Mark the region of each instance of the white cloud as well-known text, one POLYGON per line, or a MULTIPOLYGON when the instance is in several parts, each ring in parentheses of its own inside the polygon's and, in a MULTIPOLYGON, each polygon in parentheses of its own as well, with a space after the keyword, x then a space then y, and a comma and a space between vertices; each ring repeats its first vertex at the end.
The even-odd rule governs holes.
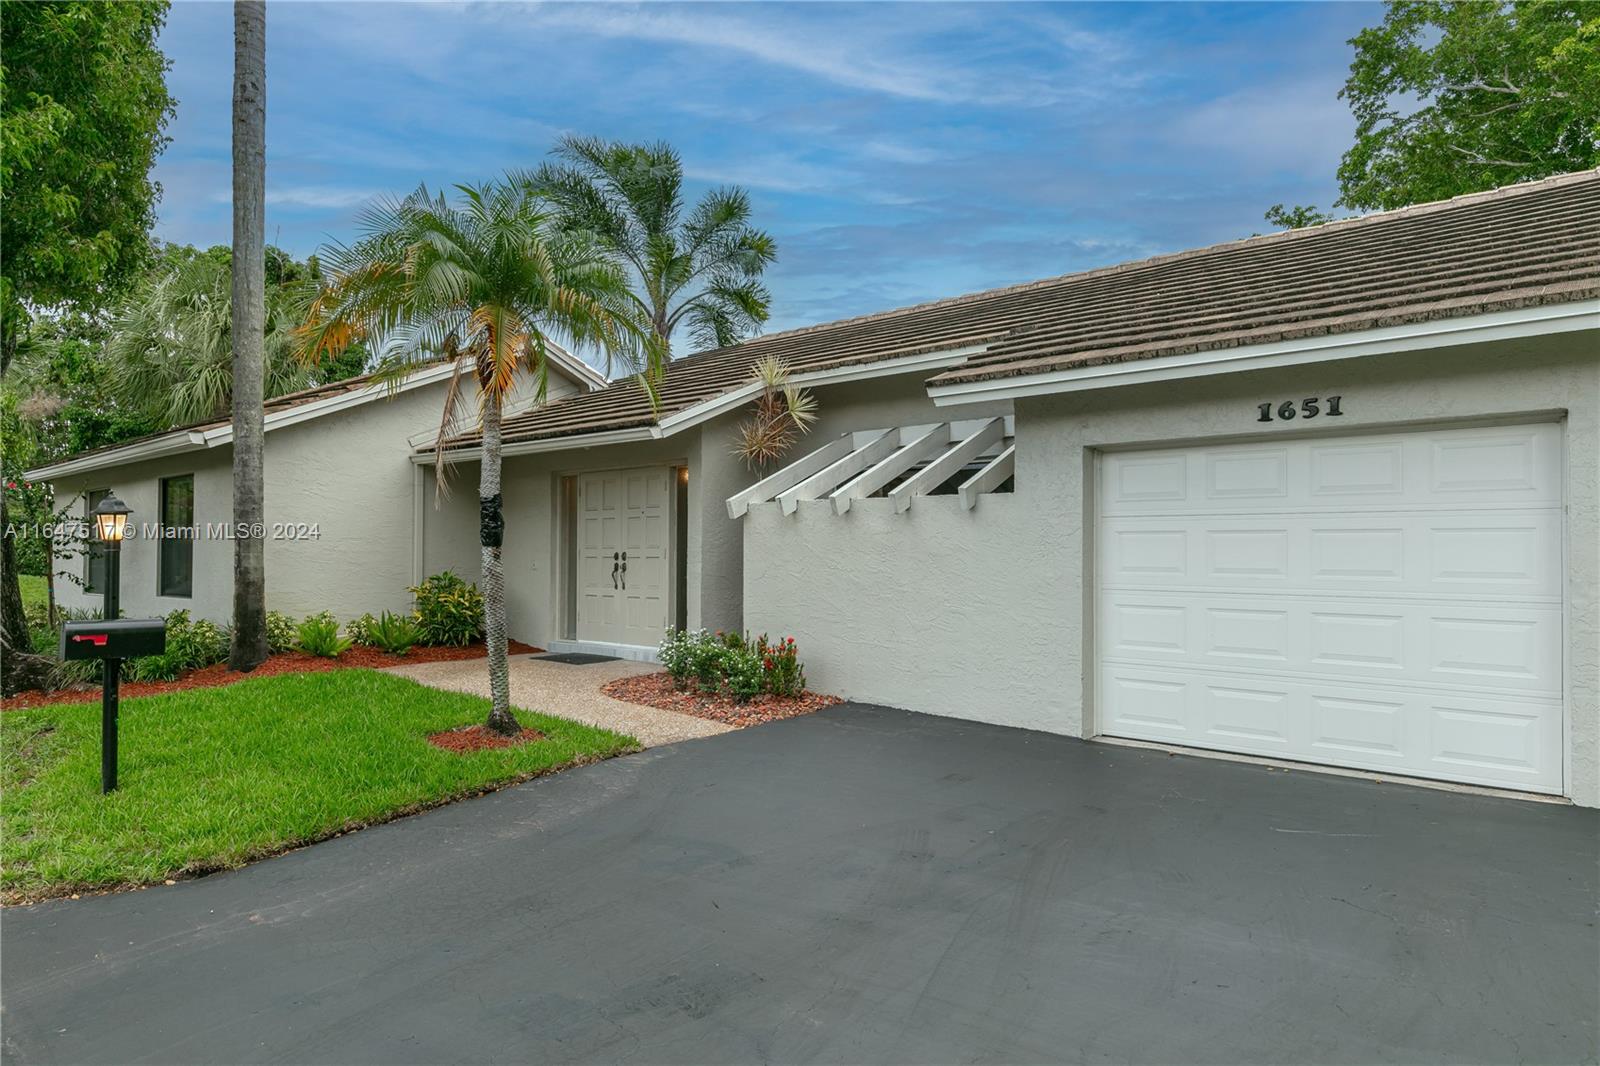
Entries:
POLYGON ((1335 170, 1342 151, 1353 139, 1354 119, 1327 80, 1309 80, 1287 84, 1262 85, 1212 100, 1178 116, 1171 130, 1172 138, 1185 148, 1228 155, 1238 163, 1254 167, 1321 177, 1335 170))
MULTIPOLYGON (((356 206, 374 198, 378 194, 368 188, 347 188, 319 185, 277 187, 269 186, 265 194, 265 202, 272 205, 335 209, 356 206)), ((224 194, 223 199, 230 199, 230 194, 224 194)))

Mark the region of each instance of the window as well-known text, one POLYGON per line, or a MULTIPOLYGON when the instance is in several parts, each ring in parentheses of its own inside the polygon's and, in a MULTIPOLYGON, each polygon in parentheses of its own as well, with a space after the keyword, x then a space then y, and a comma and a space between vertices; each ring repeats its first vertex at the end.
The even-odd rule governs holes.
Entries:
POLYGON ((86 493, 85 514, 88 540, 84 548, 85 569, 84 574, 84 591, 88 593, 104 593, 106 583, 106 565, 105 550, 95 531, 94 509, 109 493, 110 489, 90 490, 86 493))
POLYGON ((190 597, 192 593, 194 539, 194 487, 192 474, 163 479, 160 484, 160 542, 158 576, 158 593, 163 596, 190 597))

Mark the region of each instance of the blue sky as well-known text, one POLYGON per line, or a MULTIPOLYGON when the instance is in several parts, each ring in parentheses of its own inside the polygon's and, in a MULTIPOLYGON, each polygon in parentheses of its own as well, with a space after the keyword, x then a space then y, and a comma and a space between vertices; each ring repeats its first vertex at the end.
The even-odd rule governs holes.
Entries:
MULTIPOLYGON (((1262 210, 1274 202, 1331 204, 1335 170, 1354 123, 1337 95, 1350 61, 1349 36, 1382 18, 1376 4, 886 4, 536 5, 532 4, 271 3, 268 10, 268 240, 303 256, 330 238, 350 239, 361 203, 371 196, 484 178, 538 162, 563 131, 675 144, 697 190, 732 182, 751 190, 758 222, 779 240, 771 329, 813 323, 1265 232, 1262 210)), ((155 175, 165 188, 157 230, 164 239, 205 245, 229 241, 230 4, 177 2, 161 39, 179 108, 155 175)))

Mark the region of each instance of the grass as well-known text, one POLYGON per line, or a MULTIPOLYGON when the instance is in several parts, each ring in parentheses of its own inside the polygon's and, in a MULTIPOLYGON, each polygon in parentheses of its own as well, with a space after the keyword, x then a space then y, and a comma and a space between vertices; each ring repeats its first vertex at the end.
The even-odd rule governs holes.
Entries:
POLYGON ((38 575, 18 574, 18 580, 25 610, 43 610, 47 607, 48 593, 45 577, 38 575))
POLYGON ((634 738, 541 714, 518 712, 521 722, 546 734, 542 741, 503 749, 455 755, 428 744, 427 734, 485 719, 489 702, 481 697, 442 691, 367 669, 282 675, 216 688, 125 700, 120 710, 120 789, 106 797, 99 793, 99 704, 56 705, 0 714, 0 885, 9 901, 145 883, 232 867, 288 848, 566 766, 638 749, 634 738))

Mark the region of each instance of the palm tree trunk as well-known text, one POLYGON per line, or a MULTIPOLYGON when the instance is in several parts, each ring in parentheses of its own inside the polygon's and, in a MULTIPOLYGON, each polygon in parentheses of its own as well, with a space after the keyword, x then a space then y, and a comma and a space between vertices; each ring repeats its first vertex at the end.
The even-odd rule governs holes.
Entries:
POLYGON ((480 509, 485 625, 490 681, 491 708, 486 725, 488 729, 506 735, 516 735, 521 729, 510 709, 506 611, 502 554, 503 525, 501 489, 502 460, 501 397, 491 392, 485 399, 482 420, 482 457, 480 465, 480 509))
POLYGON ((264 275, 265 7, 263 0, 236 0, 234 7, 235 53, 233 108, 232 394, 233 442, 234 594, 232 639, 229 668, 249 672, 267 658, 264 563, 264 275))

